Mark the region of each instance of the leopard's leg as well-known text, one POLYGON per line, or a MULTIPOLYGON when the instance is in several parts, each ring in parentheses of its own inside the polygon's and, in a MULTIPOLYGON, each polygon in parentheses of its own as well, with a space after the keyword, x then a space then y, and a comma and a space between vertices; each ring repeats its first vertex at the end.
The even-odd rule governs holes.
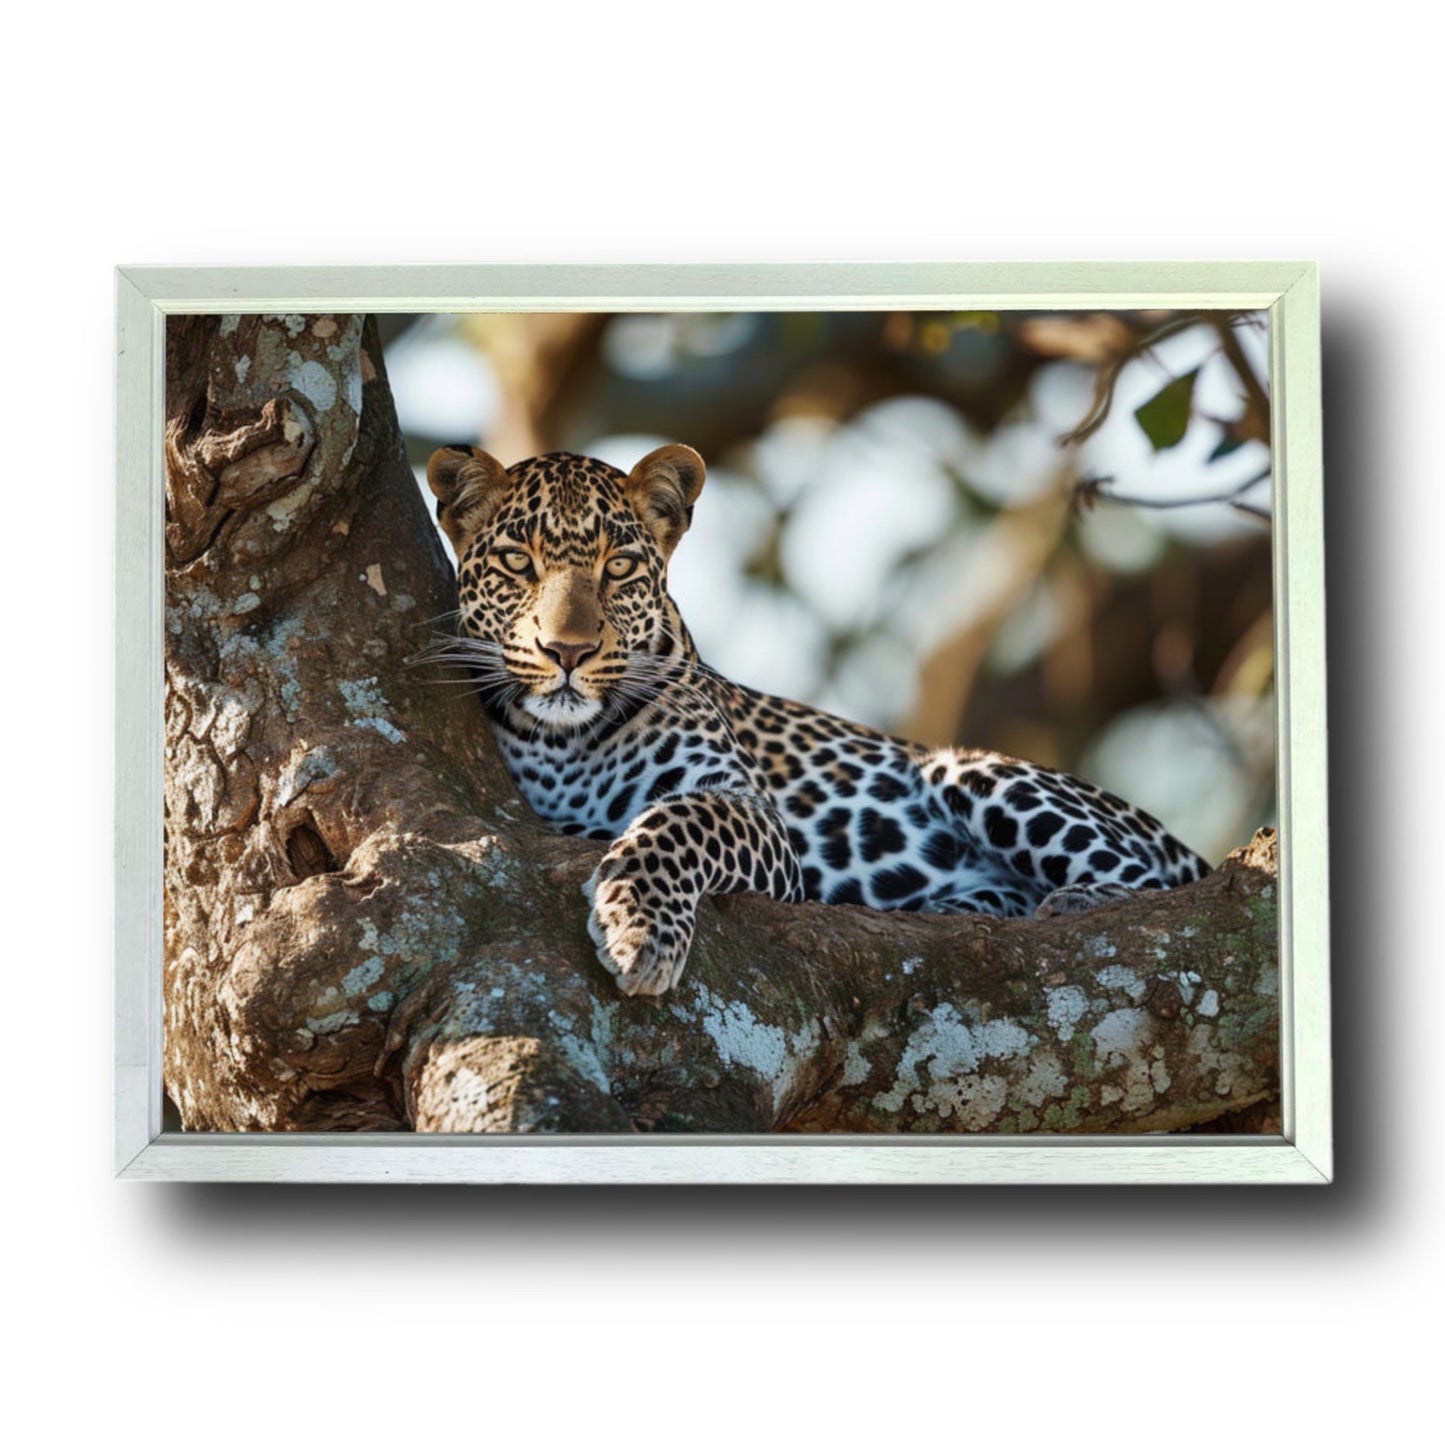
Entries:
POLYGON ((1179 842, 1152 816, 1086 781, 1054 770, 989 753, 937 753, 923 769, 972 843, 993 867, 1005 870, 1029 891, 1038 916, 1081 911, 1124 899, 1142 889, 1169 888, 1195 881, 1209 872, 1208 864, 1179 842))
POLYGON ((600 959, 628 995, 661 995, 681 977, 693 937, 698 901, 705 895, 754 890, 784 901, 802 900, 801 870, 776 807, 762 795, 740 790, 699 792, 662 799, 641 812, 614 842, 584 888, 592 904, 588 925, 600 959))

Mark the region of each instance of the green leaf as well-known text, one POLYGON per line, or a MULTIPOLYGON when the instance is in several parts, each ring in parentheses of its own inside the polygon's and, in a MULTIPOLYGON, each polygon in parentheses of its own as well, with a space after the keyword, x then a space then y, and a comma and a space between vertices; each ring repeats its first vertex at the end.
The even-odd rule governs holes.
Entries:
POLYGON ((1211 464, 1230 455, 1244 445, 1244 439, 1225 433, 1206 459, 1206 464, 1211 464))
POLYGON ((1135 419, 1156 451, 1167 449, 1176 445, 1182 440, 1187 430, 1191 414, 1193 390, 1199 371, 1195 369, 1171 381, 1153 397, 1134 411, 1135 419))

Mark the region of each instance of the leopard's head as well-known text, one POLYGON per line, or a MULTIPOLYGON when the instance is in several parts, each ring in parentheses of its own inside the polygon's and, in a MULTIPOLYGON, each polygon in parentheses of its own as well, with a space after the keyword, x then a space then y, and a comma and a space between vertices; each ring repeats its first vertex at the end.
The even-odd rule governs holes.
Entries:
POLYGON ((477 645, 475 656, 483 673, 483 696, 494 710, 524 714, 530 725, 570 732, 589 725, 626 694, 630 658, 672 656, 692 647, 665 584, 668 559, 688 526, 706 474, 702 458, 688 446, 669 445, 649 453, 628 474, 594 459, 563 453, 548 454, 506 468, 480 448, 450 447, 435 451, 428 464, 428 482, 437 499, 437 516, 458 557, 460 633, 477 645))

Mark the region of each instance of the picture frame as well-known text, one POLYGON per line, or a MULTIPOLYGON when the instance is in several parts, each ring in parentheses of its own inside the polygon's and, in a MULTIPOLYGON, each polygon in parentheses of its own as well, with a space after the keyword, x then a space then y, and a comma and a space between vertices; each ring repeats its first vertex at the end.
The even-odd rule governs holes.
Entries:
POLYGON ((117 274, 117 725, 115 983, 115 1170, 121 1178, 277 1182, 678 1183, 1319 1183, 1332 1179, 1326 779, 1324 602, 1318 278, 1311 263, 963 263, 706 266, 431 266, 260 268, 123 267, 117 274), (741 310, 1268 310, 1270 321, 1279 833, 1281 1133, 1267 1136, 1209 1135, 649 1135, 189 1134, 165 1128, 162 1099, 162 738, 164 559, 164 328, 168 315, 251 313, 518 311, 732 311, 741 310))

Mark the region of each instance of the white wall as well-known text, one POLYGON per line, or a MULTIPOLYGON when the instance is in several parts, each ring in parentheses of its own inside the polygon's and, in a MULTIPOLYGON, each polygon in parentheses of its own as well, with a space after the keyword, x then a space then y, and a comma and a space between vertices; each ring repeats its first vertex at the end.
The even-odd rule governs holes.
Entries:
POLYGON ((817 7, 812 19, 772 6, 532 8, 530 23, 429 6, 277 13, 139 1, 90 15, 50 5, 7 22, 5 239, 11 295, 1 347, 11 511, 3 571, 11 637, 6 725, 9 935, 7 1305, 12 1411, 36 1414, 35 1438, 78 1438, 122 1418, 154 1440, 302 1437, 339 1416, 376 1439, 436 1427, 693 1438, 929 1431, 934 1436, 1298 1439, 1325 1422, 1387 1438, 1435 1385, 1441 1189, 1432 1033, 1439 1030, 1437 678, 1441 464, 1436 60, 1411 9, 1242 4, 817 7), (1338 983, 1339 1183, 1311 1192, 552 1193, 142 1187, 109 1180, 110 569, 112 273, 115 263, 1064 258, 1318 258, 1326 313, 1338 983))

